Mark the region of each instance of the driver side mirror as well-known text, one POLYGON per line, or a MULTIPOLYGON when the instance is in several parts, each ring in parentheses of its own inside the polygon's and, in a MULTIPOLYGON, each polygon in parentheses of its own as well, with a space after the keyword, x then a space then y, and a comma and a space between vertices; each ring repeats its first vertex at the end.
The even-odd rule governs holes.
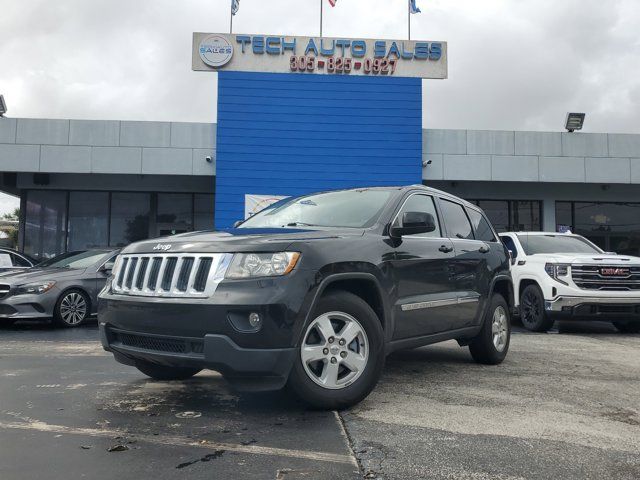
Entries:
POLYGON ((392 237, 399 238, 405 235, 411 235, 423 233, 429 233, 436 230, 435 218, 431 214, 424 212, 405 212, 402 217, 402 222, 401 226, 392 226, 390 229, 390 234, 392 237))
POLYGON ((113 269, 115 262, 107 262, 100 267, 100 271, 105 273, 110 274, 113 269))
POLYGON ((509 254, 510 260, 511 265, 515 265, 516 264, 516 260, 514 252, 512 250, 508 250, 509 254))

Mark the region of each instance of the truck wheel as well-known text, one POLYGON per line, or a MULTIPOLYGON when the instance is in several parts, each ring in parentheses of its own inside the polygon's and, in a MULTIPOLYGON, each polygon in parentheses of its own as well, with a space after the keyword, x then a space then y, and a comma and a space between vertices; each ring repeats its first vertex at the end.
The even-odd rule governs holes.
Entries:
POLYGON ((509 348, 511 331, 509 307, 503 297, 499 294, 494 294, 491 299, 491 303, 484 320, 482 328, 479 335, 469 343, 469 349, 472 356, 477 363, 494 365, 502 362, 506 356, 509 348))
POLYGON ((358 403, 370 393, 378 381, 384 365, 384 337, 380 320, 370 306, 359 297, 347 292, 335 292, 321 298, 313 313, 312 320, 304 331, 287 385, 304 401, 314 407, 324 409, 341 409, 358 403))
POLYGON ((528 330, 536 332, 546 332, 551 329, 554 323, 553 319, 549 318, 544 309, 544 297, 540 288, 536 285, 532 284, 527 286, 522 293, 520 300, 520 315, 523 326, 528 330))
POLYGON ((201 371, 201 369, 184 367, 170 367, 140 360, 136 360, 136 368, 144 374, 156 380, 168 381, 175 380, 185 380, 192 377, 201 371))
POLYGON ((54 308, 54 315, 53 319, 55 325, 68 328, 73 328, 82 325, 89 316, 91 307, 90 300, 87 294, 81 290, 77 289, 65 291, 58 300, 54 308))
POLYGON ((617 330, 623 333, 640 333, 640 322, 630 322, 612 321, 613 325, 615 326, 617 330))

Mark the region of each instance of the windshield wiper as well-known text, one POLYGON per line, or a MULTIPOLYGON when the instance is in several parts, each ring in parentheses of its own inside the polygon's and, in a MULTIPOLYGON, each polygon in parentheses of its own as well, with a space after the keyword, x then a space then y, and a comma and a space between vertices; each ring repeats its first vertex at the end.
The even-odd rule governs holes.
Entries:
POLYGON ((318 227, 322 227, 322 225, 313 224, 309 223, 301 222, 292 222, 287 224, 284 226, 291 227, 301 226, 318 227))

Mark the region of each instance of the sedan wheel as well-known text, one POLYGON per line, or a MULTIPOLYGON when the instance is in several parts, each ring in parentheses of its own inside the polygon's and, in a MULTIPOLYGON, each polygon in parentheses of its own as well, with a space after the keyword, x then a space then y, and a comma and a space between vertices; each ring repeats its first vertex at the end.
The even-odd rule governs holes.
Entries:
POLYGON ((58 325, 66 327, 76 327, 80 325, 85 321, 89 314, 89 301, 85 293, 78 290, 72 290, 64 294, 57 303, 54 315, 54 319, 58 325))

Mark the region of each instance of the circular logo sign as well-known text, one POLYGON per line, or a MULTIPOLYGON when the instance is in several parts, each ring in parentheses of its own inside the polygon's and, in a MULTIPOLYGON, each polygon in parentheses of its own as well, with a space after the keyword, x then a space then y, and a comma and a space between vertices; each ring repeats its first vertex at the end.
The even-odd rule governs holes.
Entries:
POLYGON ((215 68, 223 66, 230 61, 233 55, 233 47, 226 38, 218 35, 211 35, 207 37, 200 43, 199 50, 200 57, 204 63, 215 68))

